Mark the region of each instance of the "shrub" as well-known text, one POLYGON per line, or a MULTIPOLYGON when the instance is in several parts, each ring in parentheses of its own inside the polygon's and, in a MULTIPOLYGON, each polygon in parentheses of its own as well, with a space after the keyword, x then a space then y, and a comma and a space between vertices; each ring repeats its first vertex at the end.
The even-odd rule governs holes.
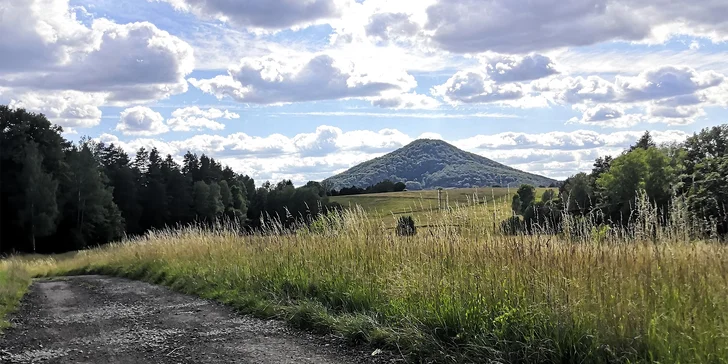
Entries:
POLYGON ((410 216, 401 216, 398 220, 396 231, 397 231, 397 235, 402 236, 412 236, 416 234, 416 228, 414 219, 410 216))
POLYGON ((501 222, 501 230, 504 234, 509 235, 516 235, 524 231, 524 225, 521 219, 517 216, 512 216, 501 222))

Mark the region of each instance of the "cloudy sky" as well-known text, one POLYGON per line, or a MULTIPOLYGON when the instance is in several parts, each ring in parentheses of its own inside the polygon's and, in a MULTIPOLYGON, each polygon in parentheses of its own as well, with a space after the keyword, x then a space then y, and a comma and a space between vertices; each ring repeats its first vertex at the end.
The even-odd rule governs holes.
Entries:
POLYGON ((318 180, 422 137, 443 139, 457 146, 521 169, 560 179, 589 168, 596 156, 617 153, 650 129, 658 142, 680 141, 699 129, 728 121, 728 2, 722 0, 269 0, 0 0, 0 103, 42 113, 64 128, 66 137, 75 141, 84 135, 120 145, 131 152, 144 145, 178 157, 188 150, 207 154, 259 180, 290 178, 297 183, 318 180))

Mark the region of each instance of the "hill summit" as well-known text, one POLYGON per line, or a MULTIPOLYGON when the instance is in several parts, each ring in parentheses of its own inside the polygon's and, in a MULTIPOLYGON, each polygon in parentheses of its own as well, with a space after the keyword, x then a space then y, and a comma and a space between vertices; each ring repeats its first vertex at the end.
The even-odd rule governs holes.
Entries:
POLYGON ((418 139, 403 147, 380 157, 364 162, 323 181, 332 188, 339 189, 343 187, 366 187, 387 179, 407 182, 409 189, 423 188, 427 189, 441 187, 445 188, 454 187, 460 188, 505 185, 509 183, 514 186, 523 183, 535 185, 549 185, 558 181, 553 179, 515 169, 478 155, 464 151, 442 140, 418 139))

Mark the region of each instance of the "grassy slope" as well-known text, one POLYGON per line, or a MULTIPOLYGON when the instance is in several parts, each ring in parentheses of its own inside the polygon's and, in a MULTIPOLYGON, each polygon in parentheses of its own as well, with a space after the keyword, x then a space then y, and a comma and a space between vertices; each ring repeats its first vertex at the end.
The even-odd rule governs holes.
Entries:
POLYGON ((15 310, 20 300, 26 291, 31 282, 29 274, 21 264, 14 264, 4 261, 0 261, 0 332, 9 325, 7 320, 7 315, 15 310))
POLYGON ((34 275, 92 273, 114 274, 164 284, 181 291, 219 300, 250 314, 286 319, 295 326, 342 334, 350 340, 398 350, 416 360, 454 361, 553 362, 565 363, 594 362, 728 363, 728 295, 728 246, 687 240, 679 225, 661 231, 658 243, 630 240, 613 233, 590 236, 578 243, 554 236, 512 237, 495 234, 489 227, 490 209, 474 207, 443 213, 434 229, 413 238, 399 238, 382 228, 378 219, 352 213, 314 233, 277 236, 241 237, 221 231, 215 232, 184 231, 152 235, 144 240, 81 253, 66 260, 49 259, 23 263, 34 275))

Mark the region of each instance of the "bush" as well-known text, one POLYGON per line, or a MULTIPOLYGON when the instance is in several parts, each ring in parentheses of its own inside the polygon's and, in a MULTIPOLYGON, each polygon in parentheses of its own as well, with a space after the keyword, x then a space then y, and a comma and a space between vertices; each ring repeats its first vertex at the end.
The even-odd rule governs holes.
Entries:
POLYGON ((501 222, 501 229, 504 234, 509 235, 516 235, 522 233, 524 230, 524 225, 521 219, 517 216, 513 216, 501 222))
POLYGON ((416 228, 414 219, 410 216, 403 216, 398 219, 397 227, 396 229, 397 235, 402 236, 412 236, 416 234, 416 228))

